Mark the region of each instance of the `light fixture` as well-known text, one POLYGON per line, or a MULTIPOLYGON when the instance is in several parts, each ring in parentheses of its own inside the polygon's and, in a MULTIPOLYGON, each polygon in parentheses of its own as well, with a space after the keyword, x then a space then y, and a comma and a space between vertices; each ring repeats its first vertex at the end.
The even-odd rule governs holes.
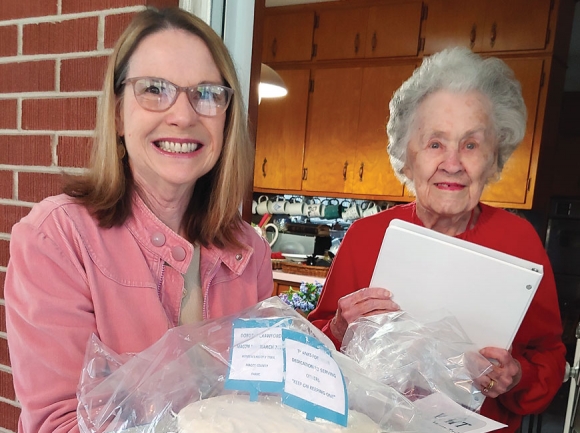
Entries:
POLYGON ((278 73, 268 66, 262 63, 261 66, 261 70, 259 88, 259 101, 263 98, 274 98, 286 96, 288 92, 285 83, 278 73))

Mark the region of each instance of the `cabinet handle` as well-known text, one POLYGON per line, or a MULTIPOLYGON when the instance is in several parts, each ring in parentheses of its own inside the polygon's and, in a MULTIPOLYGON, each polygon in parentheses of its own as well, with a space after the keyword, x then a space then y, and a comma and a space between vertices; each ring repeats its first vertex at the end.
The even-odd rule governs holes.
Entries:
POLYGON ((374 52, 376 48, 377 44, 377 39, 376 32, 374 32, 372 38, 372 44, 371 49, 372 47, 372 52, 374 52))
POLYGON ((266 176, 266 172, 265 168, 267 163, 267 159, 265 157, 262 165, 262 172, 264 179, 266 176))
POLYGON ((361 34, 357 33, 355 38, 354 45, 355 50, 355 54, 358 54, 360 42, 360 35, 361 34))
POLYGON ((473 49, 473 47, 474 47, 477 34, 476 33, 477 29, 476 24, 473 24, 470 34, 470 48, 473 49))
POLYGON ((346 181, 347 179, 347 175, 348 161, 345 161, 343 168, 343 180, 346 181))
POLYGON ((495 44, 497 33, 497 24, 494 22, 492 25, 491 30, 490 47, 492 47, 493 48, 495 44))
POLYGON ((303 168, 303 171, 302 180, 307 180, 308 170, 308 168, 303 168))
POLYGON ((271 46, 271 50, 273 58, 275 58, 277 53, 277 40, 275 37, 274 39, 271 46))
POLYGON ((364 162, 361 162, 359 169, 359 179, 361 183, 363 181, 364 169, 364 162))

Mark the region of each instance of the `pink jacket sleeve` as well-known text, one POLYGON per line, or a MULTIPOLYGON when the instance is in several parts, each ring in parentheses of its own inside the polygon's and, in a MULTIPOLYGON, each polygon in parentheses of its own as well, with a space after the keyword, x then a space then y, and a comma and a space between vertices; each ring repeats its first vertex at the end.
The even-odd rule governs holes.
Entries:
POLYGON ((6 278, 5 290, 8 340, 12 367, 14 372, 14 385, 22 405, 19 430, 24 432, 45 433, 78 432, 76 411, 77 407, 76 390, 89 336, 96 328, 91 298, 81 264, 70 251, 61 249, 47 234, 28 224, 21 223, 14 226, 10 248, 11 256, 6 278))

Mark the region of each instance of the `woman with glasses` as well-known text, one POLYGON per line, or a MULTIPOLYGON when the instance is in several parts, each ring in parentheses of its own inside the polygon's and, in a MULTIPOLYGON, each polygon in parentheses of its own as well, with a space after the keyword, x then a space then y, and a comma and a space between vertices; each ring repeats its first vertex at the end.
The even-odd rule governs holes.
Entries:
MULTIPOLYGON (((480 413, 507 425, 501 432, 516 432, 521 422, 522 415, 541 412, 547 407, 561 385, 565 367, 565 348, 561 339, 562 329, 555 283, 548 257, 538 236, 531 224, 510 212, 481 203, 480 198, 486 184, 498 179, 504 165, 525 135, 527 114, 519 83, 505 63, 497 58, 484 59, 466 49, 446 49, 428 58, 396 92, 390 102, 390 117, 387 125, 388 151, 394 171, 403 184, 415 194, 415 202, 397 206, 353 223, 340 245, 317 306, 308 318, 329 336, 339 349, 349 324, 361 317, 398 311, 397 292, 391 293, 388 288, 369 287, 385 232, 393 219, 399 219, 543 265, 544 275, 509 351, 493 347, 481 348, 482 355, 495 361, 492 371, 474 380, 475 385, 486 397, 480 413)), ((462 273, 462 263, 455 263, 458 273, 462 273)), ((499 306, 505 303, 505 299, 495 299, 499 306)))
POLYGON ((241 217, 238 209, 251 183, 253 147, 249 139, 244 108, 233 63, 223 42, 204 22, 177 8, 159 11, 147 10, 137 14, 117 43, 109 61, 98 115, 94 151, 90 168, 84 175, 68 179, 63 195, 45 199, 12 229, 11 256, 5 286, 8 336, 15 390, 22 409, 18 432, 78 432, 76 392, 87 342, 92 333, 117 353, 140 352, 155 342, 171 327, 236 313, 272 295, 273 285, 269 245, 241 217))

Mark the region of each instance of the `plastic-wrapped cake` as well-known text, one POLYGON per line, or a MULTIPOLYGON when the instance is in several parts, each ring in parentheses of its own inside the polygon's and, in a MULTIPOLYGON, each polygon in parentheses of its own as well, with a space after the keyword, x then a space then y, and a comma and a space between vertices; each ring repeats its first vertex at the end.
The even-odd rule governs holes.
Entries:
POLYGON ((371 433, 380 432, 379 426, 366 415, 355 411, 349 411, 348 422, 348 427, 344 427, 325 420, 319 420, 311 421, 307 420, 304 413, 288 406, 282 405, 279 397, 260 396, 259 400, 255 402, 249 401, 249 397, 245 395, 225 395, 198 401, 187 406, 178 413, 178 433, 272 433, 371 433))

